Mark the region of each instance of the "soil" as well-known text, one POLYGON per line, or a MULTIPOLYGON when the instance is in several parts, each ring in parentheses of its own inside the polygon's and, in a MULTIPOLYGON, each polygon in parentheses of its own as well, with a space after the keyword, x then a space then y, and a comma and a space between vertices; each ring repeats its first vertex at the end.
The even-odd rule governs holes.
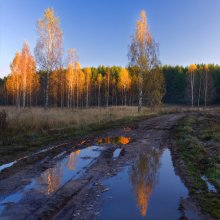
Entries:
MULTIPOLYGON (((76 179, 72 179, 66 183, 52 194, 44 196, 40 195, 31 196, 21 200, 16 205, 8 204, 0 216, 1 219, 17 219, 95 219, 100 213, 100 209, 102 205, 102 193, 108 190, 107 186, 102 185, 102 181, 110 177, 115 175, 131 162, 137 155, 149 146, 156 146, 165 148, 170 147, 172 142, 171 131, 178 123, 180 119, 184 118, 188 113, 175 114, 165 115, 145 120, 129 127, 122 127, 115 130, 106 131, 97 136, 90 136, 76 141, 64 143, 60 143, 54 146, 49 146, 48 151, 44 151, 30 155, 26 158, 20 160, 14 165, 0 172, 0 198, 9 195, 18 191, 31 182, 32 178, 39 176, 45 170, 53 166, 60 157, 56 157, 56 155, 63 153, 62 157, 64 157, 74 150, 81 149, 89 146, 96 145, 100 138, 111 137, 117 137, 121 136, 129 138, 130 142, 125 144, 115 142, 113 143, 103 143, 107 148, 93 161, 92 165, 85 167, 85 172, 76 179), (122 149, 119 157, 113 159, 113 152, 118 148, 122 149)), ((201 219, 211 219, 209 216, 202 214, 200 209, 194 204, 193 197, 187 200, 182 202, 182 210, 191 208, 198 213, 201 219)), ((184 165, 175 155, 174 148, 171 148, 174 166, 176 167, 176 171, 183 179, 187 179, 187 173, 183 173, 184 165)))

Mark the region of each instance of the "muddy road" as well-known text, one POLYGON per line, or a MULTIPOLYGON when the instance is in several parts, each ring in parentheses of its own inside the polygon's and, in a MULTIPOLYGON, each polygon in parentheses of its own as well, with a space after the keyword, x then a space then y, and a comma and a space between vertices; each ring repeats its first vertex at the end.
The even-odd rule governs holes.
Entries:
POLYGON ((0 166, 0 219, 121 219, 203 219, 196 206, 188 199, 188 191, 175 171, 169 149, 170 141, 170 131, 187 113, 166 115, 146 120, 131 126, 105 132, 95 137, 88 137, 73 143, 61 143, 44 150, 0 166))

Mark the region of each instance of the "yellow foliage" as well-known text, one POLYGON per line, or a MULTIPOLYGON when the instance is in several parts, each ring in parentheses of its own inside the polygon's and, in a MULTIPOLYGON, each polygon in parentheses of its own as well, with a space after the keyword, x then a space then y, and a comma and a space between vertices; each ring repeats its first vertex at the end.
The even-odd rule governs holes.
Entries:
POLYGON ((194 73, 197 69, 197 68, 196 64, 190 64, 188 69, 189 71, 189 73, 194 73))
MULTIPOLYGON (((6 88, 9 94, 13 96, 16 96, 16 99, 18 102, 22 94, 23 96, 23 101, 24 103, 28 94, 31 99, 32 93, 37 91, 39 87, 39 77, 36 73, 36 64, 34 59, 29 50, 29 46, 27 42, 25 42, 21 53, 19 52, 16 53, 11 65, 11 72, 6 82, 6 88)), ((25 107, 25 102, 24 104, 25 107)))
POLYGON ((122 89, 127 90, 130 88, 131 84, 131 78, 129 73, 127 69, 123 68, 122 68, 120 72, 119 79, 118 87, 122 89))

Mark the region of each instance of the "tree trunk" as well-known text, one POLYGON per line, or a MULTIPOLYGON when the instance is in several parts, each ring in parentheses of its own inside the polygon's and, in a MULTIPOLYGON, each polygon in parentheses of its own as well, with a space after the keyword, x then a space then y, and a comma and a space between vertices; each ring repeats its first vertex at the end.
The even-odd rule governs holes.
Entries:
POLYGON ((48 109, 48 105, 49 95, 49 72, 47 72, 46 80, 46 84, 45 97, 45 109, 48 109))
POLYGON ((109 77, 110 79, 110 75, 109 72, 107 76, 108 78, 107 83, 108 81, 107 88, 107 96, 106 103, 106 107, 108 107, 109 103, 109 79, 110 81, 109 77))
POLYGON ((140 112, 142 107, 142 98, 143 88, 142 90, 143 82, 143 75, 144 74, 140 73, 139 84, 139 89, 138 104, 138 112, 140 112))
POLYGON ((99 83, 99 87, 98 98, 98 107, 100 107, 100 87, 101 87, 99 83))
POLYGON ((78 109, 79 101, 79 84, 78 80, 79 82, 78 75, 78 71, 77 73, 77 89, 76 87, 77 91, 76 90, 77 95, 76 93, 77 97, 76 96, 77 99, 77 107, 78 109))
POLYGON ((201 94, 200 96, 201 92, 201 75, 200 77, 199 84, 199 88, 198 101, 198 108, 200 105, 200 98, 201 94))
POLYGON ((16 81, 17 87, 16 100, 16 104, 17 108, 20 108, 20 97, 19 90, 20 90, 19 86, 18 77, 17 78, 17 83, 16 81))
POLYGON ((207 71, 205 74, 205 90, 204 88, 205 92, 204 90, 205 100, 205 108, 207 105, 207 71))
POLYGON ((73 99, 72 95, 73 95, 72 82, 71 83, 70 90, 69 94, 70 92, 69 99, 69 108, 72 108, 72 99, 73 99))
POLYGON ((195 74, 191 73, 191 104, 193 108, 194 102, 194 75, 195 74))
POLYGON ((25 108, 26 102, 26 70, 24 74, 23 87, 23 108, 25 108))
POLYGON ((30 101, 29 106, 32 107, 32 93, 30 88, 30 92, 29 103, 30 101))
POLYGON ((87 82, 87 87, 86 100, 86 106, 88 109, 89 103, 89 87, 87 82))

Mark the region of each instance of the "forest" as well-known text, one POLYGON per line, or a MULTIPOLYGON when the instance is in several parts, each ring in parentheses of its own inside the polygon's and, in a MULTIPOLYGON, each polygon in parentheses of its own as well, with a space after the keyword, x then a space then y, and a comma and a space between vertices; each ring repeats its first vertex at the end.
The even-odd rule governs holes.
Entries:
MULTIPOLYGON (((72 98, 72 102, 68 102, 69 96, 69 86, 68 69, 60 69, 52 73, 49 79, 49 105, 52 107, 79 107, 112 106, 126 105, 131 106, 137 105, 138 95, 138 81, 137 76, 135 73, 135 68, 128 68, 128 69, 117 66, 110 67, 102 66, 97 67, 85 68, 80 68, 78 74, 79 79, 78 85, 73 85, 72 98), (78 103, 77 100, 77 93, 78 95, 78 103)), ((181 66, 169 66, 165 65, 160 67, 161 72, 164 79, 164 95, 161 102, 165 104, 174 104, 191 105, 189 69, 190 68, 181 66)), ((202 65, 197 65, 197 69, 195 75, 195 85, 194 94, 195 98, 194 103, 195 106, 205 106, 205 94, 206 92, 207 105, 216 105, 220 103, 220 66, 212 64, 206 65, 207 69, 205 69, 205 65, 201 64, 202 65), (207 82, 207 86, 205 86, 205 82, 207 82)), ((46 72, 42 71, 38 71, 34 76, 27 76, 27 98, 25 106, 43 106, 44 104, 45 84, 46 72)), ((11 85, 7 84, 11 76, 8 76, 0 80, 0 105, 16 105, 16 86, 11 81, 11 85)), ((20 104, 22 105, 22 84, 20 84, 19 89, 20 104)), ((149 104, 147 99, 143 99, 145 104, 149 104)), ((21 83, 22 79, 17 80, 21 83)))

